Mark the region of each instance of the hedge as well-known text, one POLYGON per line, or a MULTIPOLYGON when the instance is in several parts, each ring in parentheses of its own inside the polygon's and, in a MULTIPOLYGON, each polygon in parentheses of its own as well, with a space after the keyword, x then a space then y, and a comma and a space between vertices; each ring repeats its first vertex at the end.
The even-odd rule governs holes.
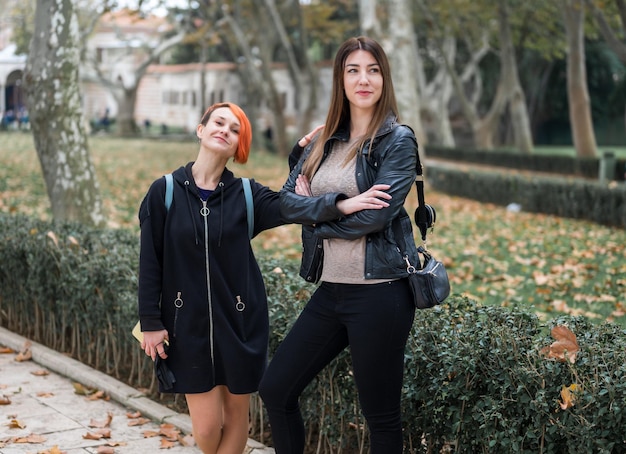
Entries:
POLYGON ((443 193, 469 198, 482 202, 505 206, 512 203, 519 204, 524 211, 542 213, 577 219, 588 220, 598 224, 626 228, 626 183, 608 185, 593 181, 562 177, 515 174, 510 172, 495 172, 476 169, 466 170, 434 163, 426 169, 426 178, 432 188, 443 193))
MULTIPOLYGON (((462 163, 471 163, 519 170, 560 174, 564 176, 598 179, 601 165, 602 158, 581 158, 569 156, 533 154, 524 154, 517 151, 487 150, 481 150, 461 148, 454 148, 432 145, 427 145, 426 150, 428 158, 441 159, 462 163)), ((609 180, 622 181, 626 178, 626 159, 612 157, 613 168, 607 169, 609 180)), ((614 153, 607 150, 602 153, 614 153)))
MULTIPOLYGON (((405 422, 405 452, 512 453, 626 453, 626 379, 626 333, 613 324, 594 325, 582 318, 563 317, 544 324, 526 307, 483 307, 456 294, 440 307, 418 312, 406 351, 406 372, 402 403, 405 422), (567 326, 577 342, 575 362, 547 356, 543 350, 554 344, 551 328, 567 326)), ((136 234, 122 230, 95 230, 76 225, 48 223, 20 216, 0 215, 0 325, 44 344, 137 387, 155 388, 150 363, 129 333, 136 320, 136 301, 138 242, 136 234)), ((367 427, 361 413, 351 372, 349 352, 345 351, 312 382, 302 397, 301 406, 308 433, 307 452, 334 453, 367 453, 367 427)), ((297 277, 298 264, 258 257, 266 282, 270 307, 270 353, 280 343, 314 288, 297 277)), ((269 445, 267 419, 256 396, 252 414, 252 436, 269 445)))

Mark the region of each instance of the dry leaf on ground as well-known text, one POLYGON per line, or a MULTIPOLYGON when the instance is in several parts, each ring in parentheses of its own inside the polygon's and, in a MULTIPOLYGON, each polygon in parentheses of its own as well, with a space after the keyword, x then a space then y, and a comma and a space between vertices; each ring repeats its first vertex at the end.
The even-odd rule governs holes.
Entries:
POLYGON ((572 365, 575 361, 577 352, 580 350, 575 334, 565 326, 560 325, 554 327, 551 331, 552 337, 556 340, 551 345, 541 349, 540 353, 549 359, 554 359, 561 362, 569 361, 572 365))
POLYGON ((113 417, 113 413, 109 413, 108 412, 107 417, 104 421, 99 421, 92 419, 89 424, 89 427, 98 428, 105 428, 110 426, 113 417))

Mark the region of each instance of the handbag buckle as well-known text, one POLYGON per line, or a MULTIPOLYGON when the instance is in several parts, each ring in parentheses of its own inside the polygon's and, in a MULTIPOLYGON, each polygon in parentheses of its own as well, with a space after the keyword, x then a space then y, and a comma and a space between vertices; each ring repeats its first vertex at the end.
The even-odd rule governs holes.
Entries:
POLYGON ((404 259, 407 265, 407 272, 410 274, 412 274, 416 272, 416 268, 412 265, 410 264, 409 259, 407 254, 406 256, 405 254, 404 259))

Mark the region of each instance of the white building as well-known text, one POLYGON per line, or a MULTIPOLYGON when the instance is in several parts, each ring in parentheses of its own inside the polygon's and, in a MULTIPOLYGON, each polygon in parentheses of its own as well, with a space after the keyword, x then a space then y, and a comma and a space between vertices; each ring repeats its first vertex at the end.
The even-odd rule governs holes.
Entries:
MULTIPOLYGON (((195 129, 204 108, 218 101, 231 101, 245 106, 241 84, 235 63, 207 63, 204 68, 205 106, 200 106, 202 69, 199 63, 178 65, 153 64, 139 83, 135 111, 135 120, 140 127, 147 120, 155 127, 162 125, 191 131, 195 129)), ((87 44, 87 55, 96 61, 103 72, 110 80, 121 80, 129 82, 129 78, 134 77, 134 69, 145 55, 142 49, 145 44, 156 46, 164 27, 168 26, 163 18, 153 17, 143 19, 121 12, 103 16, 87 44)), ((27 57, 14 55, 15 46, 4 41, 5 48, 0 50, 0 111, 17 111, 25 106, 25 98, 20 85, 27 57)), ((87 65, 81 71, 84 116, 88 121, 96 121, 102 118, 106 112, 111 119, 116 116, 118 108, 117 103, 109 90, 99 82, 87 65)), ((286 66, 274 65, 273 76, 282 93, 288 127, 294 127, 296 114, 294 90, 286 66)), ((332 68, 330 63, 319 67, 320 80, 324 80, 318 98, 321 102, 317 122, 323 122, 323 117, 330 94, 332 68)), ((265 123, 271 123, 269 111, 261 104, 260 111, 265 123)), ((0 38, 0 47, 4 42, 0 38)))

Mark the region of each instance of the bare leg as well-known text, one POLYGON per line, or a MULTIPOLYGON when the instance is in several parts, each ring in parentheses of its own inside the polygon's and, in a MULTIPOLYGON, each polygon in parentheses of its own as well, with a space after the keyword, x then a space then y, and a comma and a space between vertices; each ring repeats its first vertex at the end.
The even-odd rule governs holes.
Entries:
POLYGON ((242 454, 245 448, 248 436, 249 426, 249 408, 250 394, 241 395, 231 394, 225 386, 219 386, 208 392, 197 394, 185 394, 192 422, 194 440, 204 454, 242 454))
POLYGON ((208 392, 196 394, 186 394, 186 398, 192 423, 194 440, 204 454, 216 454, 222 438, 223 408, 222 391, 217 387, 208 392))
POLYGON ((249 430, 249 416, 250 394, 232 394, 224 387, 222 387, 224 416, 223 423, 222 438, 217 453, 220 454, 242 454, 245 448, 247 442, 249 430))

